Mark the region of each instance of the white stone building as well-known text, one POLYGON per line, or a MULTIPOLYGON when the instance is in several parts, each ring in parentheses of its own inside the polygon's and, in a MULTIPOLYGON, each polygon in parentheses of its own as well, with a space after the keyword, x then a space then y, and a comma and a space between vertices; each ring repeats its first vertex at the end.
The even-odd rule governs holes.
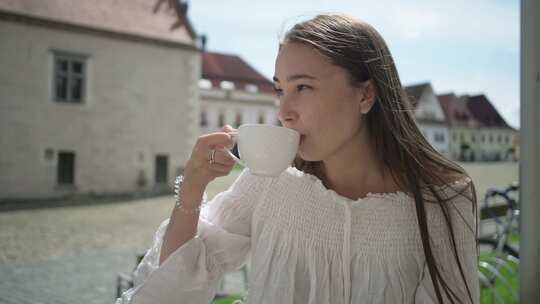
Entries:
POLYGON ((93 1, 33 0, 0 1, 0 4, 0 171, 0 200, 60 197, 76 194, 117 194, 168 188, 176 172, 182 169, 198 134, 199 96, 197 85, 200 76, 201 54, 196 45, 195 34, 186 17, 187 5, 180 3, 175 7, 169 7, 165 1, 132 0, 128 1, 100 0, 93 1))
POLYGON ((220 129, 226 124, 236 127, 242 124, 250 123, 265 124, 278 124, 277 112, 278 112, 277 100, 273 91, 273 84, 238 56, 218 53, 203 52, 203 61, 202 78, 199 83, 201 103, 200 124, 202 134, 216 131, 220 129))
POLYGON ((412 85, 405 87, 405 91, 415 107, 414 115, 423 134, 430 144, 438 151, 449 158, 449 130, 445 114, 441 107, 440 103, 430 83, 419 83, 421 84, 412 85))

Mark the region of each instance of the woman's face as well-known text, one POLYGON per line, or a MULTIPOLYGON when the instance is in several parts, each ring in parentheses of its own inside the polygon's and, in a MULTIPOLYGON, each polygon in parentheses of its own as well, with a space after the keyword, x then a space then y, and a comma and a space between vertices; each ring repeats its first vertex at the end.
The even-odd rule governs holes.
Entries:
POLYGON ((280 102, 278 116, 283 126, 296 130, 301 134, 299 154, 302 159, 309 161, 324 161, 342 149, 353 144, 357 144, 365 123, 361 112, 364 89, 352 86, 346 70, 333 64, 314 49, 298 43, 287 43, 281 48, 276 60, 274 83, 280 102))

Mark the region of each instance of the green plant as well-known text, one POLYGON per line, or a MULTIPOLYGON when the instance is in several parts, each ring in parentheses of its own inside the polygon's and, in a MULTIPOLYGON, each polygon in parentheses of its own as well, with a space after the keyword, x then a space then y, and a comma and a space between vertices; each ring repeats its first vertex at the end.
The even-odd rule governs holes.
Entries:
MULTIPOLYGON (((517 265, 511 264, 511 270, 504 268, 499 268, 501 275, 508 280, 510 286, 515 292, 519 292, 519 274, 517 265)), ((518 303, 518 300, 513 297, 512 293, 505 284, 499 280, 495 280, 494 285, 495 291, 500 295, 502 300, 506 303, 510 304, 514 303, 518 303)), ((488 288, 481 288, 481 303, 483 304, 498 303, 494 296, 492 291, 488 288)), ((486 262, 491 263, 495 257, 495 253, 485 253, 480 255, 480 260, 486 262)))
POLYGON ((217 299, 212 302, 212 304, 231 304, 235 301, 237 300, 241 300, 242 298, 242 296, 238 295, 232 295, 223 298, 217 299))

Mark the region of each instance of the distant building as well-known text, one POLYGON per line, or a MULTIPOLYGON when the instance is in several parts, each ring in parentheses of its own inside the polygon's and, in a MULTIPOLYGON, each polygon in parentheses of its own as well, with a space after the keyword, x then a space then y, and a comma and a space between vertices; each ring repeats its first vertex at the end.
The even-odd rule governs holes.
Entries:
POLYGON ((436 95, 430 83, 422 83, 414 85, 405 86, 406 93, 414 105, 414 115, 423 134, 431 145, 444 155, 454 160, 465 161, 484 161, 515 160, 519 158, 519 142, 518 131, 509 126, 504 120, 485 95, 469 96, 457 96, 453 93, 441 95, 436 95))
POLYGON ((406 86, 405 90, 407 94, 414 106, 414 115, 417 121, 419 127, 424 136, 433 147, 442 154, 449 157, 449 128, 445 114, 441 107, 440 103, 430 83, 421 83, 414 85, 406 86))
POLYGON ((150 190, 169 187, 175 173, 181 171, 198 134, 199 96, 197 85, 200 75, 201 55, 196 43, 196 36, 186 16, 187 4, 180 2, 173 8, 165 1, 134 0, 130 1, 98 0, 94 1, 30 0, 0 1, 0 40, 2 44, 0 55, 0 199, 61 197, 65 195, 95 193, 121 193, 150 190))
POLYGON ((466 103, 454 94, 451 93, 438 96, 442 108, 445 113, 450 128, 449 145, 450 157, 455 160, 469 161, 480 160, 479 150, 482 150, 482 142, 481 142, 478 130, 480 124, 474 117, 467 107, 466 103))
POLYGON ((462 98, 466 103, 467 107, 479 125, 477 136, 477 140, 480 144, 475 146, 477 155, 479 155, 481 160, 495 161, 504 160, 513 160, 517 158, 518 149, 518 131, 508 125, 485 95, 477 95, 475 96, 463 96, 462 98))
POLYGON ((200 117, 200 133, 212 132, 220 129, 226 124, 236 127, 242 124, 250 123, 278 125, 277 112, 277 101, 271 82, 238 56, 211 52, 203 52, 203 61, 202 77, 199 83, 201 108, 200 117))
POLYGON ((466 95, 458 97, 453 93, 438 96, 449 122, 451 132, 450 144, 451 158, 463 161, 486 161, 517 160, 519 153, 519 144, 518 131, 509 126, 500 115, 485 95, 469 96, 466 95))

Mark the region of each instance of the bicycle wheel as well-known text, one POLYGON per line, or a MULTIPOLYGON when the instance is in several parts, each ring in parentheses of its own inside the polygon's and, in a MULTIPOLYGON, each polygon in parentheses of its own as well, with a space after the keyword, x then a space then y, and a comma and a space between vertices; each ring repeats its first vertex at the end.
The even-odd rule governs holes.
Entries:
MULTIPOLYGON (((498 242, 496 239, 486 238, 479 238, 478 241, 480 248, 480 252, 494 252, 497 250, 498 242)), ((502 250, 506 255, 510 255, 516 258, 519 258, 519 252, 507 244, 504 244, 502 250)))

